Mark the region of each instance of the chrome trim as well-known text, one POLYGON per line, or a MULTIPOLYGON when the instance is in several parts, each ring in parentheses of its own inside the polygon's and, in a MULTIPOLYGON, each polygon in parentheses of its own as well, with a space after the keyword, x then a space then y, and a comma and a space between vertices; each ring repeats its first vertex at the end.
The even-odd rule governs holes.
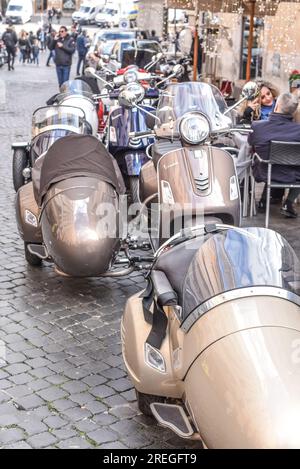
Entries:
POLYGON ((214 297, 197 307, 184 321, 181 326, 181 328, 186 334, 190 330, 197 320, 212 309, 228 302, 237 299, 259 296, 271 296, 287 300, 295 304, 300 307, 300 297, 294 293, 283 289, 279 287, 256 286, 254 287, 247 287, 225 292, 214 297))

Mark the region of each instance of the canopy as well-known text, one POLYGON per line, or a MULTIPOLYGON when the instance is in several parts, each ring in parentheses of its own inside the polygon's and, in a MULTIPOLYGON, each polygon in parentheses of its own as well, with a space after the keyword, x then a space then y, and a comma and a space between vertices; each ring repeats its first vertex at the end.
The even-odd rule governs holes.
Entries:
POLYGON ((118 167, 104 145, 95 137, 87 135, 70 135, 60 139, 53 144, 45 156, 41 172, 40 189, 38 200, 40 206, 44 196, 52 184, 70 177, 83 176, 89 176, 96 177, 111 184, 115 189, 118 194, 124 193, 124 185, 118 167))

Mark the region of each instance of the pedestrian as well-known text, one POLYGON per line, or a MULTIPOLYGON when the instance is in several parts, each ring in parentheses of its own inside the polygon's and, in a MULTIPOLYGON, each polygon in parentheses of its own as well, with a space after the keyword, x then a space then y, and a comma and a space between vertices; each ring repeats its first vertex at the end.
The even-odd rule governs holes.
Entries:
POLYGON ((50 26, 52 24, 53 16, 54 16, 53 12, 53 8, 50 8, 48 11, 48 21, 50 26))
POLYGON ((157 31, 153 30, 152 29, 150 39, 154 41, 160 42, 160 40, 158 36, 157 37, 156 32, 157 31))
POLYGON ((40 50, 39 45, 39 41, 36 39, 35 39, 32 46, 32 59, 33 63, 39 66, 39 54, 40 50))
POLYGON ((55 56, 54 50, 51 50, 50 47, 51 43, 52 45, 52 40, 54 39, 56 35, 56 31, 54 30, 52 30, 47 36, 46 40, 46 44, 49 51, 49 55, 46 64, 46 66, 50 67, 50 64, 51 58, 54 62, 54 54, 55 56))
POLYGON ((50 44, 50 49, 55 51, 55 60, 58 81, 59 87, 65 82, 69 80, 71 67, 72 63, 72 56, 75 52, 76 46, 75 42, 72 36, 68 34, 67 28, 65 26, 61 26, 58 34, 52 40, 50 44))
POLYGON ((2 37, 2 39, 6 47, 7 52, 8 56, 8 71, 13 70, 14 70, 14 64, 16 52, 16 47, 18 40, 18 38, 15 31, 13 27, 9 26, 8 26, 2 37))
POLYGON ((59 25, 62 17, 62 12, 60 8, 59 7, 56 11, 56 16, 57 22, 59 25))
POLYGON ((78 54, 77 73, 77 75, 80 75, 81 64, 83 64, 82 70, 82 74, 84 74, 84 68, 86 56, 90 45, 90 43, 89 39, 87 35, 87 31, 85 29, 78 37, 76 43, 77 50, 78 54))
POLYGON ((22 64, 25 65, 26 59, 28 62, 28 51, 32 50, 28 39, 28 34, 25 30, 21 30, 20 34, 19 35, 18 45, 19 47, 22 59, 21 60, 22 64))

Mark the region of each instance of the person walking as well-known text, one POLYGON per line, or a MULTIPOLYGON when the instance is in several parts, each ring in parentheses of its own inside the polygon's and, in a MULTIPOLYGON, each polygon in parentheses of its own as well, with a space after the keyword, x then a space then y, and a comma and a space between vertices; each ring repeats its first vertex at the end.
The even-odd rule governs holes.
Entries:
POLYGON ((24 29, 20 33, 18 43, 19 47, 22 57, 22 64, 24 65, 27 59, 28 62, 29 55, 29 51, 31 51, 31 46, 28 37, 29 36, 24 29))
POLYGON ((2 39, 6 47, 7 52, 8 56, 8 71, 13 70, 14 70, 14 64, 16 52, 16 47, 18 40, 18 38, 15 31, 14 31, 13 27, 9 26, 6 29, 5 33, 3 34, 2 39))
POLYGON ((55 36, 52 40, 50 44, 50 49, 55 51, 55 60, 58 81, 59 87, 65 82, 69 80, 71 67, 72 63, 72 55, 74 54, 76 47, 74 39, 69 35, 66 26, 61 26, 59 30, 59 34, 55 36))
POLYGON ((40 50, 39 43, 38 39, 35 39, 32 46, 32 62, 38 66, 39 66, 39 54, 40 50))
POLYGON ((52 40, 54 39, 56 35, 56 31, 54 30, 52 30, 51 33, 48 34, 46 40, 46 44, 49 51, 49 55, 46 64, 46 66, 50 67, 50 64, 51 58, 54 62, 54 54, 55 56, 54 50, 51 50, 50 47, 51 43, 52 45, 52 40))
POLYGON ((82 74, 84 74, 84 70, 85 60, 89 47, 90 43, 89 44, 89 39, 87 36, 87 31, 85 30, 78 36, 76 44, 78 55, 77 71, 77 75, 80 75, 81 64, 83 64, 82 70, 82 74))

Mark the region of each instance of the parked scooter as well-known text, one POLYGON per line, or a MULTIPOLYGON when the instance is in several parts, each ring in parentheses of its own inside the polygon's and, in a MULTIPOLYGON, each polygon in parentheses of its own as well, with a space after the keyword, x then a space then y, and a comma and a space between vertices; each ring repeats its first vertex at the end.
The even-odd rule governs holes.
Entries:
POLYGON ((240 229, 223 225, 202 225, 178 234, 164 244, 156 254, 154 264, 148 277, 148 289, 128 300, 122 322, 123 357, 130 378, 136 390, 139 408, 143 414, 154 416, 161 425, 170 429, 183 438, 200 440, 206 448, 300 448, 300 437, 297 428, 300 415, 300 382, 299 359, 300 327, 300 264, 292 248, 280 234, 263 228, 240 229))
MULTIPOLYGON (((60 122, 60 125, 68 125, 69 119, 73 128, 76 124, 81 128, 84 121, 84 132, 96 136, 98 131, 98 123, 97 105, 100 97, 94 94, 88 84, 79 80, 65 82, 61 88, 59 93, 49 99, 47 103, 50 106, 60 106, 60 110, 58 110, 55 119, 60 122)), ((31 143, 25 142, 19 142, 12 145, 13 153, 13 183, 16 192, 25 184, 31 180, 31 170, 33 162, 31 155, 31 143)), ((39 120, 47 122, 48 116, 52 116, 52 111, 54 114, 51 118, 51 129, 55 124, 54 117, 56 110, 50 107, 38 109, 33 116, 33 133, 32 138, 36 137, 36 133, 40 125, 39 120)))
MULTIPOLYGON (((127 105, 126 99, 122 101, 116 106, 112 106, 109 113, 107 122, 105 142, 109 151, 116 159, 120 168, 126 184, 134 203, 138 203, 138 180, 142 166, 149 160, 145 150, 154 142, 154 138, 149 134, 150 130, 149 125, 149 115, 152 116, 156 112, 155 107, 150 105, 159 98, 159 91, 156 85, 159 81, 163 83, 181 75, 182 71, 181 67, 177 66, 169 76, 165 80, 161 80, 161 76, 154 75, 147 70, 152 69, 161 58, 161 54, 153 57, 153 59, 144 69, 140 69, 136 66, 130 66, 123 70, 113 79, 114 88, 110 93, 110 98, 117 98, 125 86, 125 91, 133 96, 135 102, 138 106, 127 105), (131 132, 145 133, 146 135, 141 138, 130 138, 131 132)), ((86 70, 87 73, 97 77, 97 75, 92 68, 86 70)))
MULTIPOLYGON (((139 199, 148 209, 148 218, 151 225, 150 237, 154 251, 173 234, 188 224, 196 224, 200 217, 212 219, 218 222, 239 226, 241 214, 240 192, 233 157, 226 150, 214 145, 220 138, 242 129, 235 130, 230 113, 233 108, 229 109, 218 89, 205 83, 195 82, 170 84, 161 97, 157 108, 156 125, 150 135, 155 136, 156 140, 148 152, 149 160, 141 169, 139 181, 139 199), (167 228, 171 230, 166 232, 163 223, 167 216, 168 222, 167 228)), ((128 106, 138 106, 133 95, 126 90, 120 96, 120 100, 128 106)), ((243 99, 257 93, 257 88, 253 82, 245 86, 243 99)), ((150 134, 145 132, 133 132, 128 135, 133 139, 144 137, 150 134)))

